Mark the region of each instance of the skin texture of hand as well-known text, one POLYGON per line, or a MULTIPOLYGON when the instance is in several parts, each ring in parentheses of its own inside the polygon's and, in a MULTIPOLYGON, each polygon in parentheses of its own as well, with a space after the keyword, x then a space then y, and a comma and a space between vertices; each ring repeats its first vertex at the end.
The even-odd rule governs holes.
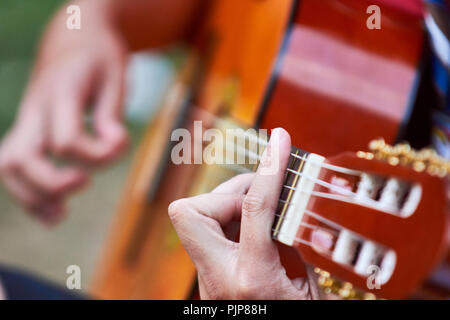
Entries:
MULTIPOLYGON (((320 297, 310 269, 308 279, 289 279, 281 263, 277 247, 271 236, 271 230, 291 147, 289 134, 282 129, 274 129, 269 144, 264 153, 257 173, 240 175, 222 184, 210 193, 176 201, 169 206, 169 215, 183 245, 193 261, 198 271, 200 295, 202 299, 315 299, 320 297), (232 221, 240 221, 240 242, 235 242, 227 236, 225 231, 232 221), (262 174, 264 167, 271 167, 276 162, 279 169, 275 174, 262 174), (277 148, 280 152, 273 152, 277 148)), ((318 238, 317 246, 322 246, 318 238)))
MULTIPOLYGON (((66 25, 66 16, 64 10, 57 15, 49 26, 42 43, 32 75, 21 104, 17 119, 11 130, 3 140, 0 149, 0 175, 8 191, 28 210, 46 224, 53 224, 61 219, 65 210, 65 196, 79 188, 88 181, 87 168, 95 165, 107 163, 119 156, 126 145, 127 137, 121 121, 121 108, 124 70, 126 62, 126 49, 120 38, 109 24, 107 13, 93 17, 88 14, 96 8, 83 14, 82 30, 67 30, 66 25), (91 104, 92 134, 86 129, 84 119, 91 104), (71 160, 62 166, 55 165, 54 157, 71 160)), ((104 0, 90 2, 100 6, 104 0)))

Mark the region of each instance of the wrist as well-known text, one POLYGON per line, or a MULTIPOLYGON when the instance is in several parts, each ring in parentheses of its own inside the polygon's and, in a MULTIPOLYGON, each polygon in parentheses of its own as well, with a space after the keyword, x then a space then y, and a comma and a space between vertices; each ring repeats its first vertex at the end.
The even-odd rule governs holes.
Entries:
POLYGON ((97 26, 101 25, 105 26, 114 27, 117 22, 119 13, 116 7, 117 7, 116 0, 72 0, 62 5, 62 6, 59 10, 57 15, 61 15, 66 18, 68 17, 67 8, 72 5, 77 5, 80 9, 83 21, 89 26, 93 25, 97 26))
POLYGON ((109 39, 111 36, 119 38, 116 25, 117 17, 114 7, 115 0, 74 0, 64 4, 57 12, 46 28, 39 50, 38 62, 46 61, 59 56, 68 50, 74 50, 88 46, 94 45, 102 40, 109 39), (68 22, 73 13, 68 13, 67 10, 71 5, 75 5, 79 7, 80 13, 80 29, 69 29, 68 22))

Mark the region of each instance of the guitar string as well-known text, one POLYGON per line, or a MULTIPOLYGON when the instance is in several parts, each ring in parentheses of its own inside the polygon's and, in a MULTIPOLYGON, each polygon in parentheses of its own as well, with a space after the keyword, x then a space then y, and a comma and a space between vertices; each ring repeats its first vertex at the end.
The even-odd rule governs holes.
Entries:
MULTIPOLYGON (((323 192, 312 191, 311 194, 313 196, 349 203, 363 205, 373 208, 377 209, 378 203, 377 201, 369 198, 364 198, 364 201, 355 201, 357 196, 355 192, 349 190, 332 184, 323 180, 315 178, 308 176, 303 173, 287 168, 286 170, 291 173, 305 178, 311 180, 315 184, 321 185, 327 188, 331 191, 333 191, 350 196, 350 197, 323 192)), ((246 172, 254 172, 243 165, 239 165, 234 165, 235 171, 246 172), (244 170, 235 170, 238 168, 242 169, 244 170)), ((235 145, 240 149, 244 149, 244 151, 248 151, 249 155, 259 160, 262 158, 259 155, 241 146, 235 145)), ((339 172, 352 173, 359 172, 354 170, 338 167, 339 172)), ((294 187, 286 185, 283 185, 283 187, 294 191, 307 192, 294 187)), ((304 157, 302 157, 291 153, 291 154, 305 161, 309 161, 304 157)), ((385 209, 385 210, 392 214, 396 214, 395 212, 385 209)), ((320 165, 323 163, 317 163, 320 165)))
MULTIPOLYGON (((366 205, 373 208, 377 208, 378 202, 374 200, 369 198, 364 198, 365 202, 357 201, 353 201, 357 195, 355 192, 334 185, 321 179, 313 178, 302 173, 291 169, 287 167, 287 171, 292 173, 306 178, 314 182, 314 184, 322 185, 332 191, 346 194, 353 197, 346 197, 329 193, 313 191, 312 190, 311 195, 319 197, 331 199, 332 200, 366 205)), ((249 173, 254 172, 242 165, 230 164, 225 164, 226 166, 230 166, 234 167, 234 171, 244 173, 249 173)), ((294 191, 307 192, 303 190, 298 190, 298 189, 287 185, 283 185, 284 188, 290 189, 294 191)), ((390 212, 394 214, 394 212, 390 212)))
MULTIPOLYGON (((310 241, 308 241, 304 239, 300 238, 296 236, 294 240, 294 243, 301 243, 307 245, 311 247, 314 247, 314 244, 310 241)), ((272 231, 275 231, 275 229, 272 229, 272 231)), ((278 235, 284 235, 282 234, 278 233, 280 234, 278 235)))
POLYGON ((360 176, 363 172, 358 170, 349 169, 344 167, 337 166, 326 163, 321 162, 306 158, 306 157, 291 153, 290 155, 294 157, 310 163, 315 164, 321 167, 322 168, 328 169, 328 170, 345 174, 356 176, 360 176))
MULTIPOLYGON (((323 223, 328 227, 332 228, 334 229, 329 229, 321 226, 317 226, 304 222, 300 222, 300 226, 301 225, 312 230, 322 230, 331 234, 338 238, 340 230, 345 229, 338 224, 311 211, 312 210, 305 209, 304 212, 305 214, 310 216, 323 223)), ((313 248, 317 247, 310 241, 295 236, 294 243, 300 243, 309 246, 313 248)), ((279 230, 272 228, 272 232, 277 232, 277 236, 282 236, 285 234, 279 230)), ((291 201, 288 202, 281 199, 280 198, 279 202, 285 203, 289 206, 294 203, 291 201)), ((278 214, 274 215, 280 218, 282 216, 278 214)))
MULTIPOLYGON (((322 168, 328 169, 328 170, 350 175, 359 176, 362 172, 358 170, 354 170, 321 162, 312 160, 302 156, 290 152, 290 156, 303 160, 303 161, 318 165, 322 168)), ((220 125, 221 123, 225 127, 232 125, 233 123, 229 121, 223 119, 199 107, 195 106, 196 111, 203 114, 211 120, 208 121, 214 122, 220 125)), ((261 146, 267 146, 268 142, 267 139, 263 139, 256 135, 246 131, 235 124, 234 126, 235 129, 241 129, 244 136, 258 143, 258 147, 261 146)), ((252 156, 258 160, 262 159, 260 155, 249 150, 244 147, 238 146, 245 151, 252 152, 253 154, 252 156)), ((267 138, 269 136, 263 135, 267 138)), ((237 143, 235 145, 239 146, 237 143)))
MULTIPOLYGON (((308 209, 305 209, 304 212, 305 214, 310 216, 319 221, 334 229, 341 230, 345 229, 344 228, 344 227, 326 218, 325 218, 319 214, 312 211, 308 209)), ((279 202, 287 204, 287 206, 290 206, 296 204, 291 201, 288 202, 284 200, 280 199, 279 202)))
MULTIPOLYGON (((307 215, 323 223, 328 227, 333 228, 333 231, 326 228, 319 226, 312 225, 304 222, 300 222, 300 224, 308 228, 313 229, 321 229, 337 237, 339 236, 340 231, 348 229, 324 217, 319 214, 312 211, 308 209, 305 209, 304 212, 307 215)), ((294 243, 299 242, 308 245, 307 243, 304 243, 306 240, 298 238, 296 235, 294 243), (303 241, 297 241, 301 240, 303 241)), ((288 202, 281 199, 278 201, 284 203, 290 206, 296 204, 291 201, 288 202)), ((279 229, 277 235, 284 235, 279 229)), ((274 216, 280 217, 279 213, 274 216)), ((272 229, 273 232, 277 231, 276 229, 272 229)), ((310 241, 312 247, 314 247, 310 241)))
MULTIPOLYGON (((307 209, 305 209, 304 213, 312 217, 330 227, 338 230, 342 230, 344 228, 328 219, 324 218, 318 214, 311 211, 307 209)), ((318 226, 314 226, 310 224, 303 222, 299 223, 307 228, 314 229, 320 229, 325 231, 336 236, 338 236, 338 232, 337 231, 322 227, 318 226)), ((293 242, 301 243, 313 247, 312 243, 300 238, 296 237, 296 240, 293 242)), ((283 203, 287 203, 288 206, 295 204, 292 201, 288 202, 284 200, 280 199, 279 198, 279 202, 283 203)), ((278 214, 274 215, 280 218, 282 216, 278 214)), ((272 229, 273 232, 276 229, 272 229)), ((282 233, 278 233, 279 235, 282 233)))
MULTIPOLYGON (((329 170, 346 174, 357 176, 359 176, 362 172, 358 170, 354 170, 346 168, 325 163, 319 161, 315 161, 307 158, 294 153, 290 153, 290 156, 303 160, 303 161, 318 165, 329 170)), ((259 144, 265 147, 267 146, 268 142, 268 141, 262 139, 256 136, 244 131, 244 136, 249 138, 250 139, 256 139, 259 144)), ((259 154, 253 153, 252 157, 253 156, 257 157, 257 161, 261 159, 261 156, 259 154)), ((237 144, 235 145, 237 146, 244 149, 244 151, 253 152, 237 144)))
MULTIPOLYGON (((321 162, 312 160, 294 153, 290 153, 290 156, 294 157, 303 161, 318 165, 321 168, 327 169, 332 171, 356 176, 360 176, 362 172, 358 170, 354 170, 321 162)), ((355 197, 357 194, 351 191, 331 184, 325 181, 308 176, 300 172, 287 168, 287 171, 313 181, 316 184, 322 185, 332 191, 333 191, 349 195, 355 197)), ((329 193, 312 191, 311 195, 330 199, 340 201, 355 203, 355 201, 353 201, 347 197, 336 195, 329 193)), ((321 216, 306 209, 305 213, 330 226, 332 226, 337 229, 342 229, 342 227, 331 221, 321 216)), ((261 160, 261 156, 253 151, 238 144, 233 142, 233 144, 240 150, 248 154, 249 158, 255 159, 257 161, 261 160)), ((241 133, 242 133, 251 140, 256 141, 259 145, 267 146, 268 141, 264 140, 253 134, 248 133, 242 129, 241 133)), ((235 171, 244 172, 254 172, 241 164, 226 164, 227 166, 231 166, 235 171)), ((285 185, 282 186, 294 190, 294 191, 305 192, 304 190, 298 190, 296 188, 285 185)), ((221 122, 225 122, 225 121, 217 117, 215 118, 221 122)), ((377 202, 368 198, 367 200, 372 201, 375 203, 377 202)), ((305 240, 301 239, 297 239, 304 242, 305 240)), ((288 205, 294 204, 290 202, 288 205)), ((237 129, 241 129, 238 126, 237 129)))
MULTIPOLYGON (((314 183, 325 187, 331 191, 334 191, 351 197, 342 196, 329 193, 313 191, 311 193, 312 196, 320 197, 343 202, 361 204, 366 205, 370 207, 377 208, 378 202, 369 198, 364 198, 365 202, 359 201, 355 201, 357 194, 354 192, 319 179, 313 178, 303 173, 287 168, 287 172, 303 177, 310 180, 314 183)), ((320 215, 305 209, 305 214, 312 216, 326 225, 339 230, 343 229, 342 227, 327 219, 323 218, 320 215)), ((237 149, 248 153, 249 156, 254 158, 260 161, 261 156, 237 144, 236 145, 237 149)), ((359 171, 338 167, 336 171, 344 173, 356 174, 360 175, 359 171)), ((294 187, 283 185, 283 187, 294 191, 307 192, 294 187)), ((245 169, 240 171, 254 172, 253 171, 241 165, 234 165, 236 167, 245 169)), ((290 153, 292 155, 305 161, 309 159, 290 153)), ((331 230, 325 230, 328 232, 335 234, 337 232, 331 232, 331 230)), ((324 163, 317 163, 318 165, 322 165, 324 163)), ((281 198, 279 201, 282 202, 281 198)), ((288 203, 289 205, 293 203, 288 203)))
MULTIPOLYGON (((338 236, 338 232, 334 230, 323 227, 322 226, 314 225, 304 222, 300 222, 300 226, 301 225, 307 228, 314 230, 318 230, 327 231, 325 232, 335 235, 333 236, 338 236)), ((279 214, 275 214, 276 217, 281 217, 281 215, 279 214)), ((273 231, 275 231, 274 229, 273 231)))
MULTIPOLYGON (((295 236, 293 243, 299 243, 310 247, 317 250, 318 249, 319 249, 317 245, 314 245, 314 243, 310 241, 295 236)), ((320 250, 320 252, 326 256, 331 257, 332 257, 330 251, 320 250)), ((277 233, 282 236, 283 235, 285 235, 281 233, 277 233)), ((275 231, 273 228, 272 231, 275 231)))
POLYGON ((302 172, 301 172, 287 168, 287 171, 299 176, 303 177, 316 183, 338 193, 345 194, 346 194, 350 196, 356 196, 356 193, 352 191, 332 184, 323 180, 318 179, 307 175, 302 172))
MULTIPOLYGON (((332 171, 355 176, 360 176, 362 172, 362 171, 350 169, 325 163, 319 161, 315 161, 304 156, 301 156, 297 154, 291 152, 290 155, 291 156, 309 163, 318 165, 322 168, 324 168, 332 171)), ((236 144, 236 146, 242 149, 244 149, 244 152, 249 151, 247 152, 252 153, 252 158, 254 159, 261 160, 261 156, 259 154, 255 153, 250 150, 236 144)), ((247 133, 246 136, 248 137, 252 137, 251 135, 247 133)), ((267 146, 268 142, 264 142, 264 146, 267 146)))
MULTIPOLYGON (((305 190, 293 187, 286 185, 281 186, 287 189, 304 193, 309 193, 311 196, 343 202, 365 206, 370 208, 379 210, 379 203, 375 200, 366 197, 360 200, 358 199, 342 196, 330 193, 325 192, 313 191, 309 192, 305 190)), ((383 208, 384 212, 394 215, 399 213, 394 210, 387 208, 383 208)))
MULTIPOLYGON (((345 174, 356 176, 360 176, 362 172, 358 170, 354 170, 317 161, 312 160, 294 153, 290 153, 290 156, 302 160, 307 163, 315 164, 324 169, 345 174)), ((355 193, 346 189, 338 187, 320 179, 314 179, 301 173, 288 168, 287 171, 304 177, 313 181, 313 182, 326 187, 331 190, 342 193, 355 196, 355 193)), ((312 217, 328 226, 339 230, 343 230, 343 227, 330 220, 319 215, 305 208, 304 213, 312 217)), ((354 203, 347 198, 321 192, 312 192, 314 193, 311 195, 325 197, 335 200, 354 203)), ((244 131, 244 134, 251 140, 255 141, 259 144, 258 147, 263 146, 267 146, 268 142, 269 141, 261 139, 253 134, 248 133, 244 131)), ((226 166, 231 166, 235 172, 255 172, 242 164, 226 164, 226 166)), ((240 146, 236 143, 235 145, 239 148, 244 150, 244 154, 247 151, 249 156, 256 160, 256 162, 262 159, 260 155, 244 147, 240 146)), ((301 225, 313 229, 321 229, 336 235, 336 231, 332 231, 326 228, 315 226, 302 222, 301 225)), ((314 248, 313 243, 295 236, 294 243, 300 243, 314 248)), ((217 121, 224 122, 229 125, 230 123, 213 115, 212 115, 217 121)), ((294 203, 291 201, 286 204, 289 206, 294 203)), ((283 234, 278 231, 279 236, 283 234)), ((281 199, 278 201, 282 202, 285 201, 281 199)), ((274 214, 279 217, 281 215, 274 214)), ((297 190, 301 191, 305 192, 304 190, 297 190)), ((297 189, 293 188, 296 192, 297 189)), ((273 228, 272 231, 276 231, 273 228)))
MULTIPOLYGON (((312 181, 316 184, 322 185, 322 186, 326 187, 332 191, 349 195, 356 197, 356 193, 353 192, 344 188, 339 187, 332 184, 323 180, 322 180, 308 176, 303 173, 287 168, 286 170, 296 175, 302 176, 312 181)), ((253 158, 260 160, 261 156, 247 149, 245 150, 250 153, 253 158)), ((236 166, 247 169, 247 171, 243 170, 241 171, 248 172, 253 172, 253 171, 240 164, 234 165, 236 166)), ((357 172, 354 170, 339 167, 340 172, 345 173, 342 171, 347 170, 353 172, 357 172)), ((305 160, 303 161, 308 161, 308 159, 300 157, 292 153, 290 154, 305 160)), ((370 199, 374 202, 372 205, 376 205, 376 201, 369 198, 366 200, 371 203, 370 199)), ((236 146, 241 149, 246 149, 241 146, 236 146)), ((337 198, 333 200, 342 200, 337 198)), ((316 162, 320 165, 322 163, 316 162)), ((225 165, 231 165, 230 163, 225 165)), ((293 189, 294 191, 297 189, 293 189)), ((335 171, 337 170, 332 170, 335 171)))
MULTIPOLYGON (((334 171, 351 175, 359 176, 363 172, 346 168, 325 163, 317 161, 312 160, 294 153, 290 153, 290 155, 296 158, 315 164, 319 165, 324 168, 334 171)), ((255 135, 245 131, 243 129, 243 135, 251 140, 255 141, 259 144, 258 147, 262 146, 265 147, 267 146, 269 141, 265 139, 261 139, 261 138, 255 135)), ((261 160, 261 156, 259 154, 253 153, 257 160, 261 160)), ((236 146, 240 147, 247 151, 252 152, 244 147, 237 145, 236 146)), ((238 130, 242 128, 237 127, 238 130)), ((223 121, 225 120, 220 120, 223 121)))

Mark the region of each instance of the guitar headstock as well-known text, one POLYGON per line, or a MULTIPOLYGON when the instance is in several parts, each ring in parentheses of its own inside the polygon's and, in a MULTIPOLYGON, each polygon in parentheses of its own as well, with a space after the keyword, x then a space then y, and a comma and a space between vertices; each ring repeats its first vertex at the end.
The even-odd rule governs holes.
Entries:
MULTIPOLYGON (((393 299, 403 298, 417 288, 443 256, 447 247, 449 219, 443 167, 432 154, 411 157, 406 156, 412 152, 404 146, 396 150, 387 148, 379 142, 374 153, 344 153, 328 159, 312 154, 304 154, 298 157, 299 164, 288 169, 285 188, 281 196, 281 204, 273 235, 275 239, 297 248, 307 262, 330 273, 334 276, 351 284, 346 284, 345 294, 350 294, 349 286, 353 286, 364 292, 370 292, 379 297, 393 299), (332 245, 328 250, 320 250, 312 245, 314 234, 321 232, 330 237, 332 245)), ((444 167, 446 175, 448 168, 444 167)))

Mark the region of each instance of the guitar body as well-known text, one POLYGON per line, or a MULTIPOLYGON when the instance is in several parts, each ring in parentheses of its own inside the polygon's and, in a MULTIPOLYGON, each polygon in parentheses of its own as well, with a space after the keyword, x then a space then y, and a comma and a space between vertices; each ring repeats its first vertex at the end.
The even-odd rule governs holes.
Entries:
POLYGON ((327 157, 343 151, 355 151, 367 149, 367 142, 376 137, 383 137, 387 143, 393 143, 401 137, 403 126, 407 124, 412 110, 415 94, 415 84, 419 77, 418 66, 422 49, 423 33, 420 20, 413 16, 392 10, 387 6, 381 6, 383 25, 382 30, 369 30, 366 26, 367 15, 363 14, 367 5, 367 1, 302 1, 294 21, 271 95, 261 116, 261 127, 266 128, 284 127, 292 136, 292 144, 327 157))
MULTIPOLYGON (((366 7, 373 3, 357 0, 264 0, 218 0, 211 6, 206 22, 193 43, 193 48, 172 90, 158 115, 149 128, 139 149, 127 183, 117 217, 105 247, 106 251, 97 271, 92 292, 96 297, 110 299, 183 299, 192 297, 196 276, 195 268, 178 240, 167 215, 167 206, 174 200, 209 190, 219 183, 237 173, 206 165, 174 165, 169 158, 172 145, 169 138, 173 129, 184 126, 194 134, 193 121, 202 119, 204 127, 216 126, 217 116, 239 126, 268 128, 283 127, 291 134, 293 144, 311 152, 329 156, 345 151, 365 150, 370 140, 381 136, 390 144, 402 138, 402 132, 409 119, 414 100, 423 39, 420 11, 414 9, 406 10, 396 7, 397 1, 378 1, 382 14, 382 30, 371 30, 366 27, 366 7)), ((296 250, 280 244, 282 261, 291 277, 304 275, 303 262, 296 250)), ((417 4, 417 1, 401 1, 400 8, 406 3, 417 4)))

